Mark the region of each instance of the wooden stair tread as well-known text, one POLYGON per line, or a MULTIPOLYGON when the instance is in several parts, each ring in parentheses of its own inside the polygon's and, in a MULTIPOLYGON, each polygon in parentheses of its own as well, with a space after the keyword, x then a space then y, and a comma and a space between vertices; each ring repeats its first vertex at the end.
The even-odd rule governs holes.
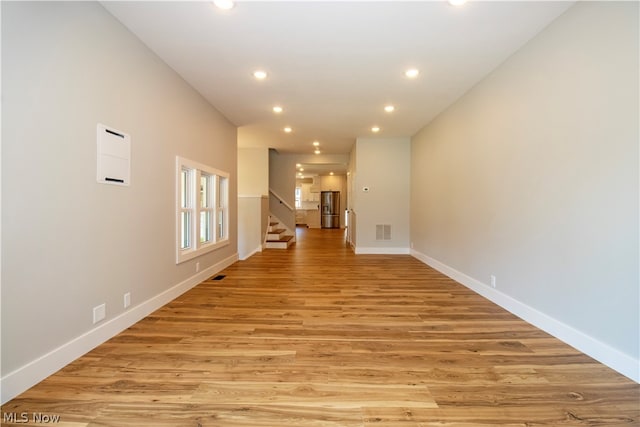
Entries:
POLYGON ((288 236, 283 236, 279 239, 268 239, 267 242, 288 242, 293 239, 293 236, 291 235, 286 235, 288 236))
POLYGON ((267 232, 265 246, 269 249, 288 249, 291 244, 295 241, 293 235, 283 235, 289 231, 285 228, 282 228, 282 224, 277 221, 272 221, 270 218, 269 224, 269 228, 267 232))

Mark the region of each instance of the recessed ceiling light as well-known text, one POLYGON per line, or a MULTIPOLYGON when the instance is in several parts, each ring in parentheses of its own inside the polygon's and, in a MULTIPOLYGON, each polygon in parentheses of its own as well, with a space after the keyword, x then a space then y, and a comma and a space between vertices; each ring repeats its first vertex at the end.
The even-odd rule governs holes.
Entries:
POLYGON ((334 174, 334 172, 330 172, 330 175, 333 176, 334 174))
POLYGON ((292 128, 290 127, 285 127, 283 130, 285 131, 283 132, 290 133, 292 132, 292 128))
POLYGON ((414 68, 412 68, 405 71, 405 76, 409 78, 416 78, 419 74, 419 70, 414 68))
POLYGON ((395 109, 396 108, 392 105, 386 105, 384 108, 385 111, 389 113, 393 112, 395 109))
POLYGON ((315 141, 314 140, 313 145, 317 147, 318 146, 321 144, 317 141, 315 141))
POLYGON ((373 126, 371 129, 372 132, 376 133, 380 131, 380 127, 377 126, 373 126))
POLYGON ((274 106, 273 108, 273 112, 276 113, 281 113, 283 112, 283 108, 280 106, 274 106))
POLYGON ((254 71, 253 75, 256 79, 261 80, 265 79, 267 77, 267 73, 265 71, 261 70, 258 70, 254 71))
POLYGON ((235 5, 235 1, 233 0, 213 0, 214 5, 220 9, 224 10, 228 10, 232 9, 235 5))
POLYGON ((320 154, 322 152, 318 149, 317 149, 313 152, 316 154, 320 154))
POLYGON ((459 7, 463 5, 468 1, 466 0, 448 0, 448 3, 453 6, 459 7))

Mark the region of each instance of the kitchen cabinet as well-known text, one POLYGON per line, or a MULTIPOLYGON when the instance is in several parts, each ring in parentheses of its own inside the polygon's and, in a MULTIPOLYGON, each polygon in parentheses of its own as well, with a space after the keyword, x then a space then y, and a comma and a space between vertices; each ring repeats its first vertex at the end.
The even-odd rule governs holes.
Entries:
MULTIPOLYGON (((320 181, 320 177, 318 176, 314 176, 313 178, 313 182, 310 187, 310 192, 315 194, 316 193, 320 193, 321 189, 320 181)), ((318 195, 318 199, 319 201, 319 197, 318 195)))
POLYGON ((304 183, 302 183, 300 189, 301 187, 301 200, 304 201, 309 201, 309 194, 310 196, 309 190, 310 184, 304 183))
POLYGON ((297 224, 306 224, 306 211, 301 209, 297 209, 295 213, 296 223, 297 224))
POLYGON ((320 213, 318 209, 297 209, 295 214, 296 220, 296 224, 306 224, 310 228, 320 228, 320 213))
POLYGON ((314 210, 307 210, 306 213, 306 222, 309 228, 320 228, 321 224, 320 223, 320 211, 316 209, 314 210))
POLYGON ((301 185, 301 200, 307 202, 319 202, 320 198, 320 193, 318 192, 312 192, 311 187, 312 189, 312 184, 308 183, 304 183, 302 184, 301 185))
POLYGON ((320 185, 321 191, 336 191, 345 192, 346 182, 346 176, 332 176, 326 175, 328 176, 320 176, 320 185))

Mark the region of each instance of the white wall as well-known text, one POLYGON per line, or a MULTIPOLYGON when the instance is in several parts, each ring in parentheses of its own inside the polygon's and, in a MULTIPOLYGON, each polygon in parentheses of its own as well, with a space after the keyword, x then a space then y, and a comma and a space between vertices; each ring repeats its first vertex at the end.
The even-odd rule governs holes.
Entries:
POLYGON ((2 7, 2 200, 2 382, 3 400, 29 386, 134 321, 160 304, 237 259, 236 234, 236 128, 191 88, 96 2, 3 2, 2 7), (230 245, 176 266, 175 262, 175 155, 192 159, 230 173, 230 245), (132 135, 132 175, 130 188, 96 184, 96 124, 100 122, 132 135), (92 325, 92 307, 106 302, 106 320, 97 325, 92 325), (123 293, 131 292, 132 308, 123 309, 123 293), (200 267, 199 275, 194 274, 196 261, 200 267))
POLYGON ((480 286, 481 291, 521 309, 578 347, 638 380, 639 339, 638 166, 639 117, 638 98, 638 2, 579 2, 446 111, 412 138, 411 187, 411 238, 418 256, 480 286), (496 275, 496 292, 487 286, 491 275, 496 275))
POLYGON ((238 195, 269 195, 269 150, 266 148, 238 148, 238 195))
POLYGON ((265 148, 238 147, 238 250, 239 258, 243 260, 262 250, 262 246, 266 233, 268 218, 269 168, 269 150, 265 148))
POLYGON ((348 215, 347 234, 346 239, 349 245, 353 248, 355 248, 356 239, 357 217, 355 209, 355 185, 357 173, 356 169, 357 147, 355 143, 351 148, 347 170, 347 203, 348 215))
POLYGON ((239 259, 244 260, 256 253, 262 251, 268 225, 268 196, 248 196, 238 195, 238 255, 239 259))
POLYGON ((354 186, 352 205, 356 213, 356 253, 409 253, 409 222, 410 174, 408 166, 410 162, 410 138, 358 138, 356 142, 356 152, 354 186), (391 225, 391 240, 376 240, 376 227, 379 223, 391 225), (369 187, 368 193, 363 191, 363 187, 369 187))

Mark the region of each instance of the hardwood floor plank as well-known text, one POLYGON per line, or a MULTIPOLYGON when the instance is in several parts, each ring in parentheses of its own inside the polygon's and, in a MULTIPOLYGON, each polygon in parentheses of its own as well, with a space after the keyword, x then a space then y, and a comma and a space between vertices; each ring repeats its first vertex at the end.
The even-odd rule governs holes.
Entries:
MULTIPOLYGON (((345 244, 343 230, 300 230, 294 247, 286 251, 264 251, 224 269, 224 280, 207 280, 3 406, 2 413, 43 413, 60 415, 60 426, 79 427, 246 427, 489 427, 640 426, 640 386, 511 314, 407 255, 355 255, 345 244)), ((3 418, 2 426, 43 425, 32 423, 12 423, 3 418)))
POLYGON ((427 387, 420 385, 338 383, 329 382, 325 383, 268 382, 261 383, 256 387, 256 381, 248 382, 232 381, 234 382, 210 382, 201 385, 192 398, 193 402, 228 404, 299 406, 309 408, 324 408, 355 409, 369 407, 408 407, 431 408, 437 407, 427 387))
POLYGON ((306 408, 298 406, 276 405, 263 406, 206 404, 202 405, 187 404, 183 405, 167 404, 142 405, 138 404, 113 404, 106 407, 89 427, 235 427, 297 427, 301 426, 320 427, 363 427, 361 411, 356 409, 324 409, 320 414, 316 408, 306 408), (148 414, 147 418, 141 419, 140 413, 148 414))

